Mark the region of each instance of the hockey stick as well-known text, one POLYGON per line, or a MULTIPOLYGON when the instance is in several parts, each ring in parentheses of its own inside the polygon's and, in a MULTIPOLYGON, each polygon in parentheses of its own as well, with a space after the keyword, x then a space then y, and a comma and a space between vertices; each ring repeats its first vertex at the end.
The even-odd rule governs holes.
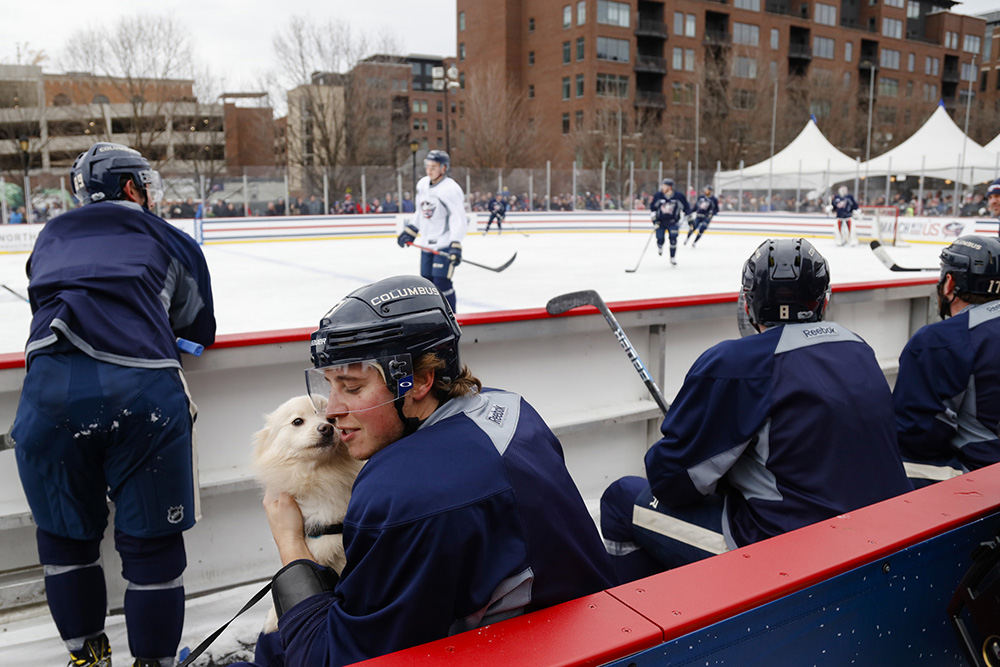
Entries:
POLYGON ((659 388, 653 379, 620 325, 598 293, 592 289, 565 294, 554 297, 547 302, 546 311, 551 315, 560 315, 570 310, 583 306, 589 305, 597 308, 604 317, 622 348, 635 369, 639 374, 650 393, 665 416, 669 408, 659 388))
POLYGON ((874 240, 870 242, 870 247, 875 255, 889 270, 897 272, 926 271, 939 271, 940 267, 902 267, 896 264, 885 249, 884 249, 879 241, 874 240))
POLYGON ((24 301, 30 303, 29 299, 23 295, 9 287, 8 285, 4 284, 0 284, 3 288, 15 296, 24 301))
POLYGON ((656 232, 655 228, 650 234, 644 247, 634 268, 630 269, 625 269, 625 272, 630 273, 636 272, 645 254, 652 239, 656 232))
MULTIPOLYGON (((517 251, 508 260, 499 266, 493 267, 462 258, 462 263, 467 263, 474 266, 495 272, 502 272, 511 265, 517 256, 517 251)), ((428 247, 409 242, 406 245, 437 255, 450 256, 449 253, 441 252, 428 247)))

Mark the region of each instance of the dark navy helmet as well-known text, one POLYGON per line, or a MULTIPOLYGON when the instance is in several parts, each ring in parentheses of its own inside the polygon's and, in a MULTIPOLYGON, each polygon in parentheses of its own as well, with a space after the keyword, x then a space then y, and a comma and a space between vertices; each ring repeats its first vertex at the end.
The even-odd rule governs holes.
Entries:
POLYGON ((428 160, 440 163, 447 171, 450 167, 450 156, 446 151, 438 149, 430 150, 424 160, 428 160))
POLYGON ((137 151, 121 144, 101 142, 95 144, 77 157, 71 169, 71 183, 72 193, 82 205, 103 201, 124 199, 124 183, 128 180, 132 180, 136 187, 148 193, 147 207, 162 196, 162 184, 158 173, 152 169, 148 161, 137 151))
POLYGON ((712 185, 705 185, 703 189, 705 193, 711 195, 714 191, 714 189, 712 185))
POLYGON ((404 275, 387 278, 355 290, 322 317, 318 330, 311 335, 310 350, 313 368, 307 370, 307 388, 319 410, 319 396, 325 401, 330 392, 324 370, 356 363, 363 363, 378 367, 393 398, 401 398, 412 385, 414 365, 421 355, 432 352, 445 363, 443 368, 436 371, 436 378, 448 382, 458 377, 461 370, 458 346, 461 332, 455 316, 446 300, 432 282, 421 277, 404 275))
POLYGON ((669 178, 666 178, 662 180, 661 184, 673 188, 675 184, 674 180, 669 178))
POLYGON ((948 273, 953 276, 956 296, 977 295, 995 298, 1000 298, 1000 238, 975 235, 968 235, 958 238, 941 252, 940 256, 942 281, 948 273))
POLYGON ((742 289, 751 323, 760 326, 770 326, 787 323, 813 322, 822 320, 828 300, 830 277, 826 260, 807 240, 799 239, 768 239, 758 247, 743 266, 742 289))

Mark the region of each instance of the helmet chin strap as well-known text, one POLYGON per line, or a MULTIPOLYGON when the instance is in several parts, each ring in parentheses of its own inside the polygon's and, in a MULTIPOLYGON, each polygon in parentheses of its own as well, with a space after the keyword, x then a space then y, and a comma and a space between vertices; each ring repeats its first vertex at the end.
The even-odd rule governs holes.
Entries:
POLYGON ((405 416, 403 412, 403 404, 405 399, 405 395, 396 398, 393 402, 404 429, 404 437, 413 433, 418 429, 424 420, 412 417, 405 416))

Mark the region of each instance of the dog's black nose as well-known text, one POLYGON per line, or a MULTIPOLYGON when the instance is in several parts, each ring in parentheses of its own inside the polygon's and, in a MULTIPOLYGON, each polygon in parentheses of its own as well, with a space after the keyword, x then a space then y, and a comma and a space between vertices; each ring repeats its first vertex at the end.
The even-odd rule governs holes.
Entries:
POLYGON ((327 423, 322 423, 317 426, 317 430, 324 436, 329 436, 333 434, 334 428, 331 424, 327 423))

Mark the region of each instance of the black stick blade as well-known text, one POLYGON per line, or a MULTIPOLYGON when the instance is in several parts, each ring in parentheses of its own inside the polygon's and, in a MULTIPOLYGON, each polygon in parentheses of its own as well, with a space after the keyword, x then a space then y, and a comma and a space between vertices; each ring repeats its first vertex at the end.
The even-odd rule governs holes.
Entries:
POLYGON ((559 295, 550 299, 546 305, 546 311, 551 315, 558 315, 579 307, 587 305, 597 307, 604 302, 595 290, 584 290, 581 291, 559 295))

